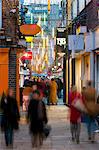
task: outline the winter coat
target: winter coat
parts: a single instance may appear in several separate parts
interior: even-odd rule
[[[55,81],[51,81],[50,86],[50,97],[49,98],[51,103],[56,103],[57,101],[57,89],[58,87],[56,82]]]
[[[39,101],[39,100],[32,99],[29,104],[28,111],[28,118],[30,122],[30,132],[36,134],[40,132],[40,133],[43,132],[43,128],[44,124],[46,124],[48,120],[47,119],[46,109],[45,105],[43,101]],[[42,108],[40,110],[39,105],[40,103]],[[42,112],[42,116],[41,114]],[[43,117],[40,117],[41,116]]]
[[[19,125],[18,126],[18,122],[20,118],[20,116],[17,103],[16,99],[12,97],[8,96],[7,97],[3,99],[1,103],[1,107],[3,111],[2,125],[1,125],[4,130],[9,127],[12,127],[12,129],[18,129]]]
[[[81,97],[81,95],[77,92],[75,93],[71,92],[70,99],[70,121],[71,123],[75,123],[80,122],[81,118],[81,114],[77,109],[72,106],[73,101],[77,99],[80,99]]]

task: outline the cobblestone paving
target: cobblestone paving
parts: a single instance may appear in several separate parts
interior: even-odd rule
[[[45,142],[44,140],[44,145],[39,149],[44,150],[89,150],[87,149],[94,150],[99,150],[99,132],[96,136],[96,138],[97,142],[95,144],[91,144],[87,139],[86,129],[84,125],[82,125],[81,136],[80,140],[80,144],[78,146],[77,144],[72,142],[71,140],[69,127],[69,123],[66,118],[67,116],[67,112],[68,112],[66,107],[64,106],[52,106],[48,108],[49,124],[51,124],[52,128],[52,129],[51,133],[49,137]],[[32,150],[31,144],[31,140],[28,129],[28,125],[25,124],[24,119],[22,119],[20,125],[20,129],[19,131],[15,133],[14,144],[14,148],[12,149],[19,150]],[[6,147],[5,147],[3,134],[0,133],[0,150],[6,150]]]

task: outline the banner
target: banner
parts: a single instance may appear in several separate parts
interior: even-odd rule
[[[69,35],[68,38],[68,42],[69,50],[73,50],[77,51],[84,50],[84,35]]]

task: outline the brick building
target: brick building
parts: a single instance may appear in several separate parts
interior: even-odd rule
[[[18,75],[19,77],[18,70],[18,62],[17,57],[19,52],[18,41],[18,25],[19,13],[18,9],[19,1],[17,0],[2,0],[2,25],[0,31],[0,87],[0,94],[1,96],[2,92],[7,90],[9,88],[7,87],[12,87],[14,89],[16,97],[19,99],[19,80]]]

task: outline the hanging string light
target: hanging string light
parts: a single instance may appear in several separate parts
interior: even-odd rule
[[[50,0],[48,0],[48,12],[50,15],[50,8],[51,10],[50,5]]]

